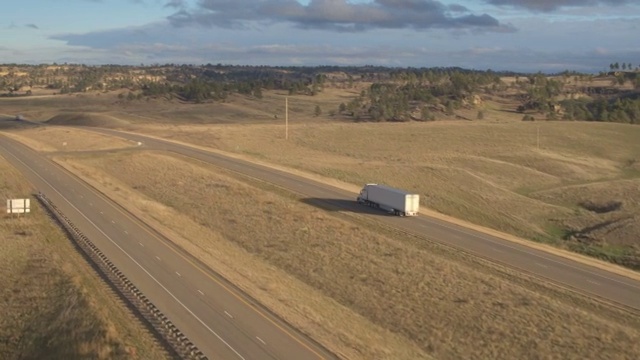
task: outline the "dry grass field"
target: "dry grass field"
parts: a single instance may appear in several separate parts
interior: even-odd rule
[[[242,125],[140,126],[138,130],[162,137],[236,153],[355,184],[378,182],[418,192],[423,196],[422,206],[438,212],[521,237],[549,243],[610,260],[636,269],[640,268],[640,218],[640,203],[633,200],[640,198],[640,127],[618,124],[566,122],[529,123],[525,122],[447,122],[390,124],[314,123],[296,124],[293,119],[288,142],[283,139],[284,126],[268,125]],[[606,211],[606,204],[620,204]]]
[[[116,153],[57,156],[58,161],[160,229],[177,243],[296,326],[348,359],[482,358],[550,358],[577,359],[592,358],[631,359],[640,352],[640,318],[588,299],[538,282],[511,271],[424,241],[384,231],[366,220],[348,219],[349,215],[328,213],[296,200],[295,196],[199,162],[159,153]]]
[[[69,129],[62,127],[49,126],[45,127],[36,127],[38,128],[28,127],[17,128],[12,131],[3,133],[6,135],[22,142],[34,149],[41,152],[76,151],[102,151],[133,147],[137,145],[135,143],[121,139],[102,135],[89,131],[74,129]]]
[[[128,129],[233,153],[342,181],[357,187],[366,182],[380,182],[418,192],[422,195],[424,208],[500,231],[615,262],[633,269],[640,269],[640,223],[636,214],[640,213],[640,203],[630,200],[640,197],[640,127],[621,124],[573,122],[521,122],[521,115],[514,112],[516,102],[496,95],[487,96],[482,106],[485,116],[483,121],[440,121],[425,123],[353,123],[326,114],[358,95],[366,84],[358,84],[352,89],[328,88],[315,97],[299,95],[289,97],[290,140],[284,142],[284,92],[264,91],[264,98],[259,100],[237,95],[222,103],[190,104],[155,99],[129,102],[117,99],[118,92],[61,96],[41,99],[0,99],[4,112],[24,113],[36,119],[62,125],[95,125]],[[312,114],[316,104],[324,110],[318,118]],[[467,117],[475,118],[472,110],[461,110]],[[565,189],[571,189],[571,196],[560,196]]]
[[[452,252],[434,244],[380,229],[366,219],[328,213],[302,203],[293,195],[187,159],[152,153],[81,153],[82,143],[74,153],[55,155],[62,164],[138,214],[171,239],[296,326],[348,359],[489,358],[633,358],[639,353],[640,319],[605,305],[563,291],[512,271]],[[486,101],[484,121],[441,121],[425,123],[352,123],[325,115],[331,109],[359,93],[360,89],[331,89],[319,97],[289,96],[290,139],[284,140],[283,94],[269,93],[260,101],[237,96],[225,103],[192,105],[156,100],[118,104],[116,94],[58,98],[58,106],[48,98],[30,103],[28,112],[17,102],[3,101],[3,112],[24,112],[32,118],[61,125],[100,125],[133,130],[228,152],[353,184],[354,189],[366,182],[381,182],[422,193],[424,207],[498,230],[617,261],[638,260],[639,206],[633,199],[640,198],[640,128],[616,124],[565,122],[520,122],[520,115],[505,110],[500,98]],[[30,129],[17,133],[45,151],[61,151],[55,144],[47,144],[47,130]],[[313,117],[315,103],[321,105],[324,115]],[[106,150],[125,146],[114,141]],[[96,150],[90,141],[83,150]],[[66,112],[56,117],[55,106]],[[71,136],[85,133],[69,129]]]
[[[0,215],[0,309],[0,359],[163,359],[168,357],[153,337],[134,317],[92,269],[61,231],[56,227],[39,206],[35,206],[31,214],[18,216]],[[0,199],[29,196],[32,192],[24,177],[0,156]]]

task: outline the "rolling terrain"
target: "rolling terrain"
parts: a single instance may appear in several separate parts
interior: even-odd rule
[[[592,314],[606,314],[606,319],[618,319],[609,325],[594,325],[600,322],[595,318],[576,324],[575,329],[584,329],[580,331],[589,331],[592,326],[602,332],[603,327],[623,325],[627,330],[621,330],[626,333],[628,330],[631,337],[637,326],[634,322],[635,317],[628,318],[623,314],[601,303],[584,302],[586,298],[576,297],[577,295],[561,291],[553,287],[540,287],[537,280],[527,278],[500,267],[494,268],[485,263],[440,249],[440,255],[449,260],[438,265],[431,264],[431,268],[425,268],[423,271],[417,271],[422,274],[433,273],[433,279],[422,281],[430,285],[423,289],[432,293],[434,281],[446,279],[443,274],[452,273],[453,278],[461,279],[468,272],[484,274],[483,277],[486,281],[472,280],[465,281],[457,286],[455,281],[449,281],[437,292],[443,296],[429,301],[427,296],[420,301],[412,300],[402,307],[402,301],[397,300],[393,303],[400,307],[394,310],[394,305],[391,304],[382,307],[389,310],[383,313],[388,314],[388,311],[399,311],[403,308],[415,314],[411,306],[420,306],[421,309],[426,305],[422,301],[427,301],[430,305],[428,307],[446,317],[441,320],[447,322],[453,321],[454,324],[466,324],[463,318],[475,317],[474,311],[485,312],[490,304],[480,301],[469,302],[471,294],[483,292],[493,301],[491,306],[499,306],[506,310],[497,318],[493,318],[491,327],[493,330],[467,332],[474,328],[450,326],[448,332],[433,333],[425,338],[421,337],[421,332],[414,332],[422,327],[419,326],[412,330],[412,322],[403,321],[398,324],[395,319],[403,319],[401,311],[387,324],[382,319],[389,319],[387,316],[376,315],[376,309],[364,305],[372,302],[360,303],[357,299],[370,299],[376,296],[372,294],[389,294],[391,289],[378,289],[367,295],[366,289],[372,290],[377,282],[369,283],[367,279],[384,279],[393,273],[401,278],[390,278],[380,283],[400,284],[414,277],[412,275],[413,273],[406,273],[407,280],[401,280],[403,277],[402,273],[398,273],[398,265],[412,262],[403,255],[419,251],[423,258],[427,253],[424,251],[431,247],[431,252],[434,250],[429,242],[406,239],[401,241],[412,245],[403,249],[384,248],[389,245],[381,245],[390,240],[366,240],[368,236],[359,229],[359,235],[345,233],[343,229],[340,233],[333,233],[334,229],[317,230],[317,224],[320,221],[325,224],[336,220],[321,221],[321,214],[304,208],[309,206],[319,206],[324,210],[333,207],[345,214],[344,211],[360,211],[359,207],[349,207],[353,205],[345,205],[351,201],[343,202],[352,197],[346,193],[318,184],[312,192],[307,192],[309,182],[301,179],[292,180],[291,176],[268,169],[258,170],[258,167],[250,164],[241,165],[248,169],[254,168],[253,170],[243,170],[243,167],[239,167],[242,162],[226,163],[223,167],[236,170],[233,172],[250,173],[252,178],[269,179],[268,172],[279,173],[275,179],[268,180],[286,188],[294,189],[299,194],[306,194],[308,196],[299,198],[304,204],[313,199],[323,199],[330,204],[319,204],[316,200],[295,212],[295,209],[287,205],[288,201],[281,204],[286,206],[281,210],[274,206],[282,202],[275,198],[269,200],[263,206],[254,207],[261,212],[268,208],[271,215],[266,218],[272,224],[262,224],[259,220],[265,217],[265,214],[256,214],[256,218],[248,223],[256,223],[256,230],[260,232],[253,235],[249,232],[245,234],[235,232],[239,223],[246,217],[252,216],[246,212],[262,196],[257,193],[246,192],[250,190],[244,186],[237,188],[235,181],[230,178],[217,178],[213,174],[220,174],[220,169],[208,174],[193,173],[182,165],[186,160],[167,162],[167,158],[141,154],[139,155],[130,154],[129,150],[114,152],[88,152],[86,155],[72,153],[57,153],[53,155],[63,164],[75,173],[79,174],[89,181],[111,195],[109,197],[129,199],[135,198],[136,193],[145,194],[146,201],[136,201],[139,205],[128,204],[139,213],[145,213],[157,221],[164,221],[160,214],[173,209],[191,208],[193,213],[185,212],[186,219],[195,219],[195,222],[206,228],[217,229],[218,235],[212,237],[217,238],[222,235],[222,239],[240,245],[240,247],[262,260],[266,260],[268,264],[287,272],[307,285],[319,289],[322,295],[327,296],[327,290],[331,297],[343,305],[350,304],[349,307],[370,320],[377,326],[393,331],[396,334],[402,334],[415,343],[425,352],[424,356],[435,355],[437,357],[447,356],[518,356],[519,351],[529,350],[522,342],[529,338],[526,335],[516,336],[516,333],[513,334],[515,337],[509,337],[510,340],[505,340],[502,345],[488,348],[479,345],[487,341],[482,334],[503,333],[511,333],[507,324],[516,325],[512,323],[515,316],[534,324],[532,330],[539,327],[554,327],[558,323],[566,324],[568,320],[559,321],[554,317],[538,318],[544,313],[566,313],[568,310],[552,307],[542,313],[538,311],[552,304],[581,304],[580,308]],[[383,260],[374,258],[363,263],[347,257],[340,261],[345,261],[345,268],[336,267],[335,261],[343,257],[328,253],[324,261],[329,261],[334,272],[327,272],[329,268],[323,268],[321,261],[309,269],[308,265],[296,271],[295,263],[290,262],[296,259],[308,259],[305,265],[314,258],[313,254],[323,253],[332,248],[340,251],[340,253],[357,255],[358,257],[369,253],[369,256],[382,256],[391,267],[385,271],[391,271],[390,273],[367,273],[373,270],[366,270],[365,263],[378,264]],[[127,134],[117,134],[121,138],[129,138],[134,142],[141,141],[143,144],[140,150],[171,150],[207,162],[220,157],[199,150],[188,150],[185,146],[172,146],[155,140]],[[541,253],[537,261],[518,260],[512,256],[519,251],[513,248],[513,244],[498,250],[511,252],[504,256],[507,259],[517,260],[521,264],[529,263],[535,266],[533,272],[544,272],[546,266],[551,275],[562,273],[566,276],[575,269],[576,264],[566,267],[558,272],[557,267],[564,259],[555,259],[551,263],[546,263],[550,255]],[[211,191],[221,192],[205,196],[212,196],[212,199],[224,199],[225,194],[237,194],[236,197],[242,195],[242,198],[251,201],[245,205],[236,201],[231,208],[215,208],[222,213],[219,214],[208,213],[212,209],[207,207],[200,209],[194,205],[199,203],[195,197],[200,198]],[[301,233],[299,228],[294,228],[292,233],[294,241],[312,252],[305,255],[304,253],[296,254],[293,244],[279,243],[280,241],[269,244],[277,239],[282,239],[282,230],[285,229],[285,224],[292,222],[294,223],[306,224]],[[513,298],[498,299],[490,289],[511,287],[518,283],[526,292],[535,291],[536,294],[546,294],[541,298],[515,294]],[[432,232],[439,227],[432,219],[430,223],[425,223],[432,231],[429,231],[431,240],[449,242],[456,241],[454,236],[450,235],[453,228],[440,227],[440,235]],[[464,306],[459,304],[467,304],[466,311],[460,313],[462,317],[459,320],[451,320],[451,310],[441,309],[438,306],[444,306],[447,291],[455,291],[451,293],[453,306]],[[610,275],[598,280],[590,280],[596,283],[589,283],[578,278],[563,281],[582,281],[584,285],[596,291],[601,291],[609,296],[624,296],[618,289],[610,291],[601,287]],[[292,318],[287,320],[304,329],[305,332],[309,332],[309,328],[305,326],[304,320],[295,320],[297,311],[291,311],[296,308],[296,303],[291,297],[286,311],[283,311],[283,316]],[[474,339],[470,341],[473,345],[469,348],[460,348],[459,344],[446,342],[438,336],[446,336],[451,338],[464,337]],[[197,245],[193,239],[185,245],[180,245],[187,249],[196,246],[193,252],[195,255],[211,251],[207,242]],[[390,224],[392,227],[407,226],[396,220],[409,220],[409,219],[379,218],[379,215],[372,213],[368,217],[372,216],[377,219],[376,221]],[[313,219],[295,221],[295,217],[291,218],[287,214],[287,211],[294,211],[293,213],[309,212],[315,214]],[[344,243],[341,239],[363,239],[364,241],[355,246],[352,251],[342,247],[339,244]],[[324,244],[328,239],[336,239],[338,243],[327,243],[327,250],[322,250],[323,248],[316,245],[309,247],[307,241],[313,241],[317,236]],[[589,349],[589,352],[614,351],[607,347],[601,348],[595,343],[590,345],[575,345],[576,348]],[[484,290],[468,288],[470,297],[463,296],[460,289],[468,287],[469,284],[480,283],[490,287]],[[345,298],[339,291],[350,289],[358,282],[353,282],[359,278],[365,292],[350,290],[351,295]],[[328,279],[345,279],[344,285],[339,282],[329,286],[319,281],[325,273]],[[386,347],[377,351],[383,351],[390,355],[390,358],[399,358],[398,347]],[[629,306],[636,307],[633,302],[637,299],[637,288],[629,287]],[[188,192],[177,192],[168,190],[186,186],[184,179],[190,179],[189,186],[183,189],[192,189],[194,193],[190,196]],[[203,184],[212,183],[217,186],[200,189],[196,179],[210,179]],[[340,327],[352,328],[352,325],[333,319],[333,330]],[[308,317],[314,314],[317,319],[320,316],[315,308],[300,311]],[[427,318],[435,319],[435,314],[414,317],[415,321],[424,321]],[[526,316],[521,312],[533,305],[538,304],[530,310],[534,311]],[[474,236],[474,241],[483,240],[488,236],[479,234]],[[273,228],[281,231],[277,233],[265,233],[265,229]],[[469,246],[469,241],[461,238],[460,247]],[[216,224],[209,224],[207,219],[218,219],[222,222]],[[518,256],[532,256],[530,248]],[[267,289],[282,289],[277,282]],[[410,285],[399,286],[398,289],[416,289]],[[448,270],[434,271],[434,267],[444,266]],[[190,226],[174,224],[173,230]],[[378,251],[366,244],[380,244]],[[595,269],[588,269],[584,274],[590,277]],[[264,303],[274,304],[268,300],[255,296]],[[408,301],[413,297],[403,296],[401,292],[397,294]],[[554,347],[542,341],[540,347]],[[451,264],[460,264],[455,266],[463,266],[454,271]],[[380,357],[381,352],[371,352],[373,356]],[[274,226],[274,221],[285,221],[280,225]],[[493,258],[501,255],[493,249]],[[510,315],[508,311],[518,311],[518,315]],[[493,246],[500,246],[495,240],[490,241]],[[344,349],[338,344],[330,343],[338,349]],[[574,341],[570,337],[565,340],[574,345]],[[357,339],[352,340],[350,346],[355,346]],[[627,343],[625,338],[620,338],[621,344]],[[248,239],[257,242],[253,245],[247,242]],[[579,337],[588,337],[586,333],[580,333]],[[241,218],[235,217],[233,214],[243,214]],[[425,230],[414,229],[413,232],[420,232]],[[120,174],[127,177],[115,176],[113,174]],[[265,285],[254,284],[253,286],[261,287]],[[104,172],[98,169],[112,169]],[[138,163],[135,159],[142,155]],[[505,285],[497,285],[506,280]],[[477,339],[472,334],[475,333],[479,335]],[[406,358],[416,358],[415,354]],[[397,234],[391,238],[399,239]],[[120,200],[122,205],[128,202]],[[203,234],[198,236],[206,236],[205,238],[212,238]],[[473,264],[473,270],[467,268]],[[249,287],[248,291],[257,291]],[[547,301],[554,301],[545,306]],[[499,319],[504,316],[504,323]],[[113,132],[105,132],[105,134],[114,134]],[[301,239],[309,239],[300,243]],[[390,244],[397,243],[394,239]],[[355,279],[354,274],[360,274]],[[272,309],[277,309],[277,303]],[[158,201],[158,205],[151,205]],[[315,272],[315,276],[308,277]],[[515,344],[522,344],[522,348]],[[571,350],[578,354],[578,350]],[[170,176],[179,176],[172,179]],[[102,157],[106,162],[101,162]],[[70,131],[78,131],[72,128]],[[308,270],[314,271],[308,274]],[[122,153],[123,157],[117,156]],[[161,208],[165,209],[158,213]],[[625,282],[624,278],[619,280]],[[380,255],[373,255],[379,252]],[[465,236],[469,236],[467,231]]]
[[[632,358],[639,350],[632,346],[640,328],[638,270],[640,256],[638,204],[632,200],[640,196],[640,128],[627,124],[569,121],[523,122],[520,109],[526,81],[503,77],[499,86],[475,97],[463,97],[462,106],[449,115],[451,104],[442,102],[429,108],[428,115],[436,114],[436,121],[373,122],[368,117],[376,105],[367,101],[373,81],[360,80],[351,85],[334,79],[314,95],[263,89],[259,97],[239,93],[197,104],[170,97],[144,97],[145,89],[125,97],[118,91],[0,100],[4,112],[23,113],[46,126],[13,126],[3,134],[38,151],[161,234],[164,242],[185,252],[299,330],[344,358],[410,359],[423,358],[524,358],[550,356]],[[377,182],[417,191],[422,197],[422,214],[418,219],[396,219],[354,204],[355,192],[366,182]],[[612,86],[608,81],[553,77],[534,80],[548,85],[565,84],[555,103],[583,95],[581,91],[620,93],[634,91],[627,86]],[[289,104],[288,139],[284,139],[284,96]],[[551,118],[568,117],[569,108],[560,108]],[[363,108],[360,115],[349,115],[356,103]],[[539,118],[534,108],[524,112]]]

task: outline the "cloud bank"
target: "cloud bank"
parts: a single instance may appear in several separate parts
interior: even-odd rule
[[[542,12],[549,12],[566,7],[583,7],[603,5],[606,6],[618,6],[637,3],[637,0],[485,0],[486,3],[498,6],[508,6]]]
[[[448,29],[470,29],[501,32],[515,31],[512,26],[500,23],[497,19],[487,14],[473,14],[464,6],[457,4],[446,5],[439,1],[431,0],[375,0],[369,3],[352,3],[346,0],[311,0],[306,6],[295,0],[201,0],[195,9],[189,9],[183,0],[171,0],[166,5],[180,10],[169,17],[170,22],[177,27],[195,24],[212,27],[237,28],[247,27],[250,22],[269,23],[293,23],[297,28],[310,29],[317,29],[346,32],[358,32],[374,29],[399,29],[408,28],[421,30],[433,28]]]

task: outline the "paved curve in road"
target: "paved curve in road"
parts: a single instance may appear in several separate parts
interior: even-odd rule
[[[22,172],[33,185],[55,203],[72,222],[101,249],[118,268],[202,351],[211,359],[335,359],[333,355],[274,316],[229,284],[146,226],[89,186],[45,157],[20,143],[0,134],[0,154]]]
[[[133,141],[142,143],[145,147],[172,152],[197,159],[286,188],[308,198],[310,203],[319,204],[323,203],[343,211],[365,213],[376,217],[377,221],[395,228],[433,240],[541,277],[579,292],[602,298],[636,310],[640,310],[640,281],[527,246],[512,242],[441,220],[422,215],[418,217],[406,218],[384,215],[365,209],[354,201],[356,194],[329,185],[275,169],[175,142],[167,141],[138,134],[107,129],[85,128],[108,135],[113,135]]]

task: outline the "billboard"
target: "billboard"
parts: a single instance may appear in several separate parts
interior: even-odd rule
[[[7,213],[11,214],[12,213],[29,213],[30,211],[30,199],[8,199],[7,202]]]

